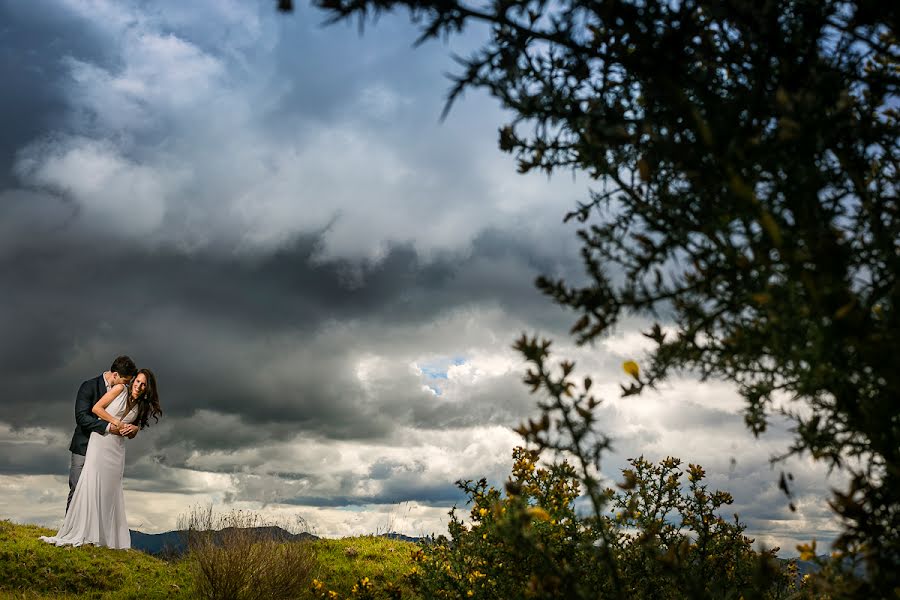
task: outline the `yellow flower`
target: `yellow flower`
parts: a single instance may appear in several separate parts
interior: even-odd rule
[[[689,481],[694,482],[699,481],[705,477],[705,470],[703,469],[699,465],[689,464]]]
[[[624,362],[622,366],[624,371],[632,377],[639,380],[640,369],[638,365],[635,361],[630,360]]]
[[[550,520],[550,516],[548,512],[544,509],[540,507],[531,507],[527,510],[527,514],[533,519],[541,521],[546,521]]]
[[[814,539],[811,544],[802,544],[797,546],[797,550],[798,550],[800,554],[799,558],[804,561],[813,560],[816,556],[815,552],[816,548],[816,542]]]

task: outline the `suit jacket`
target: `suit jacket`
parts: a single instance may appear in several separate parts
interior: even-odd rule
[[[93,414],[92,409],[94,405],[108,391],[102,375],[83,382],[78,391],[75,404],[75,416],[76,426],[69,449],[73,454],[86,455],[89,439],[91,432],[106,433],[107,423]]]

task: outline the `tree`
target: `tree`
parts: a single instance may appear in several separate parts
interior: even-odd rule
[[[635,395],[681,368],[734,382],[746,401],[746,423],[754,434],[761,435],[774,411],[792,418],[795,436],[785,455],[806,453],[850,474],[849,487],[835,492],[830,504],[844,525],[837,547],[865,553],[870,580],[893,588],[900,585],[900,327],[898,320],[900,245],[898,198],[898,25],[900,5],[869,0],[683,0],[527,1],[489,0],[476,4],[446,0],[317,0],[334,21],[356,17],[362,22],[385,11],[405,7],[421,29],[421,40],[459,33],[471,20],[490,23],[490,34],[481,49],[462,62],[447,107],[468,87],[485,88],[513,113],[512,121],[499,129],[499,148],[516,156],[520,171],[574,169],[596,179],[596,191],[565,218],[577,221],[589,284],[581,287],[541,277],[537,285],[557,302],[577,312],[572,334],[585,344],[610,331],[624,314],[648,315],[658,323],[645,334],[657,343],[636,381],[622,392]]]

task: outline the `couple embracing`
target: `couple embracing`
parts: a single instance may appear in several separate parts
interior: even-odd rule
[[[139,430],[147,426],[151,417],[157,420],[162,413],[154,374],[147,368],[138,369],[129,356],[120,356],[114,360],[109,370],[97,377],[83,382],[76,397],[75,410],[76,425],[70,446],[71,458],[68,495],[65,520],[57,535],[40,539],[60,546],[90,544],[121,549],[130,548],[130,536],[125,513],[122,481],[124,469],[126,439],[133,439]]]

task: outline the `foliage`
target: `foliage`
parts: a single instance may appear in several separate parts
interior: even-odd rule
[[[186,530],[190,564],[194,573],[197,596],[211,600],[295,599],[308,589],[316,565],[315,546],[309,541],[286,540],[283,534],[285,530],[263,520],[261,516],[249,511],[234,510],[229,513],[216,514],[211,506],[204,508],[195,508],[183,518],[182,529]]]
[[[334,20],[368,17],[398,7],[408,8],[421,29],[421,40],[458,33],[471,21],[488,22],[491,31],[483,47],[463,62],[447,106],[467,87],[484,87],[514,115],[498,136],[500,148],[517,156],[520,171],[574,169],[597,179],[597,191],[567,217],[581,223],[582,257],[590,280],[583,287],[543,278],[537,284],[558,302],[580,313],[571,331],[582,344],[607,333],[628,312],[658,320],[646,335],[657,343],[644,373],[622,391],[633,395],[682,368],[735,382],[746,401],[746,424],[758,436],[774,410],[793,419],[795,436],[787,454],[808,453],[850,473],[850,488],[836,492],[830,504],[844,525],[837,549],[864,552],[870,581],[900,587],[900,373],[893,358],[900,355],[900,283],[900,208],[897,197],[900,122],[897,109],[899,4],[865,0],[689,0],[529,1],[317,0]],[[666,335],[660,322],[673,322],[675,331]]]
[[[809,544],[801,544],[798,548],[801,560],[809,560],[818,571],[803,576],[802,598],[854,598],[871,597],[870,592],[866,587],[866,582],[858,575],[865,570],[862,561],[863,553],[857,552],[846,554],[840,551],[835,551],[829,556],[820,556],[816,554],[816,541]],[[900,588],[894,588],[893,593],[893,598],[900,598]],[[886,597],[890,597],[889,589],[885,588],[881,593]]]
[[[0,598],[47,598],[88,597],[108,600],[193,598],[189,565],[184,561],[166,562],[137,551],[126,551],[87,546],[77,548],[53,546],[37,539],[42,535],[54,535],[55,531],[31,525],[19,525],[0,520]]]
[[[697,598],[782,597],[791,587],[789,575],[775,564],[773,552],[758,554],[751,549],[752,540],[743,536],[743,526],[736,519],[731,523],[718,515],[719,508],[732,502],[728,493],[706,491],[701,467],[690,465],[688,488],[682,487],[680,461],[669,457],[656,466],[641,457],[630,461],[632,468],[624,471],[625,481],[616,492],[610,488],[603,492],[617,513],[582,516],[574,509],[580,486],[576,470],[565,460],[538,469],[538,453],[517,447],[512,454],[515,462],[505,495],[482,480],[461,482],[472,504],[469,526],[453,512],[449,539],[440,538],[420,550],[412,581],[423,597],[494,599],[517,598]]]

